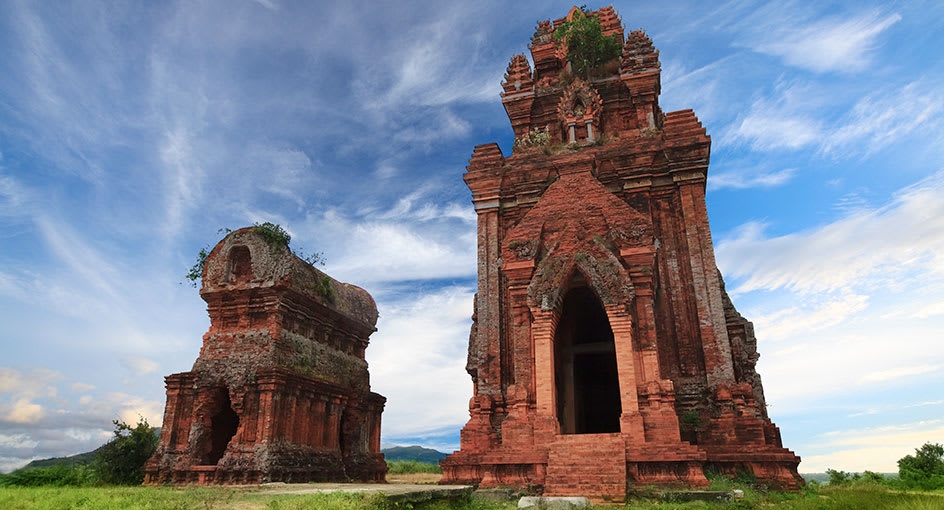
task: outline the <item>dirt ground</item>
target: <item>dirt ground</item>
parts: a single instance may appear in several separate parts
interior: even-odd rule
[[[415,473],[411,474],[388,474],[386,479],[389,484],[438,484],[442,476],[441,474],[429,473]]]

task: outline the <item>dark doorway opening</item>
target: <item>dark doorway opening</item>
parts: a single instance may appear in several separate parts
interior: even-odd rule
[[[557,413],[562,433],[571,434],[620,432],[619,421],[621,410],[617,365],[613,333],[602,305],[592,290],[584,285],[570,290],[565,297],[555,337],[555,379],[557,390]]]
[[[244,246],[236,246],[230,252],[229,280],[233,282],[244,282],[249,281],[252,277],[252,265],[251,254],[248,248]]]
[[[238,416],[232,407],[228,392],[225,390],[222,391],[222,401],[218,412],[211,417],[211,429],[210,433],[211,447],[205,462],[208,465],[216,465],[223,456],[228,445],[231,440],[235,435],[239,425],[239,420]]]

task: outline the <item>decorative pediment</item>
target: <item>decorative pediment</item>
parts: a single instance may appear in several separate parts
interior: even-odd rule
[[[588,83],[578,78],[565,88],[558,106],[558,115],[564,123],[583,123],[587,121],[598,122],[603,108],[603,102],[598,92]]]
[[[589,168],[575,171],[571,168],[546,190],[538,202],[508,234],[502,249],[502,256],[507,267],[526,261],[533,261],[535,270],[528,292],[530,304],[544,309],[555,306],[565,291],[572,275],[579,271],[605,304],[628,303],[632,300],[632,287],[628,274],[620,261],[621,249],[653,246],[651,220],[608,191],[590,172]]]

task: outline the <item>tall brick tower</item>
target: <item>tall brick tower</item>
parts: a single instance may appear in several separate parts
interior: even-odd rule
[[[781,445],[779,429],[768,418],[760,377],[754,369],[758,357],[752,324],[737,313],[727,295],[714,256],[704,197],[711,140],[691,109],[664,114],[659,106],[660,66],[657,52],[645,32],[633,31],[624,39],[622,23],[611,6],[585,14],[600,21],[604,33],[623,41],[622,56],[585,77],[570,74],[566,47],[555,44],[554,31],[582,12],[575,8],[562,20],[539,22],[530,46],[534,70],[524,55],[513,56],[504,77],[502,99],[517,139],[512,155],[505,157],[496,143],[476,146],[465,176],[478,216],[478,285],[467,367],[474,384],[469,421],[461,431],[461,449],[443,460],[444,483],[475,483],[482,487],[506,485],[541,491],[546,495],[587,495],[620,501],[633,486],[660,485],[704,486],[707,467],[729,475],[748,473],[773,486],[795,490],[803,482],[796,472],[800,458]]]

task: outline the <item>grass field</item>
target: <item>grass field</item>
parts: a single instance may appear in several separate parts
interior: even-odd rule
[[[464,497],[457,501],[442,501],[419,504],[399,503],[383,494],[395,494],[399,490],[416,491],[401,484],[436,484],[442,475],[438,465],[413,461],[393,461],[388,463],[387,485],[372,485],[367,488],[377,492],[316,493],[331,485],[318,486],[302,484],[235,487],[164,487],[106,486],[92,476],[88,467],[59,465],[23,471],[9,475],[0,475],[0,510],[39,509],[148,509],[200,510],[221,509],[251,510],[258,509],[283,510],[306,509],[375,510],[410,509],[513,510],[517,501],[496,501],[477,496]],[[861,476],[832,471],[830,484],[811,482],[804,490],[794,493],[765,492],[753,489],[749,479],[733,480],[720,476],[709,476],[712,491],[744,490],[743,499],[726,503],[706,502],[670,503],[657,499],[654,489],[651,497],[636,497],[624,505],[608,505],[595,508],[623,508],[669,510],[678,509],[821,509],[826,510],[843,509],[944,510],[944,490],[928,491],[905,490],[897,478],[891,479],[876,474]]]
[[[283,510],[308,509],[375,510],[415,508],[424,509],[510,510],[516,508],[516,501],[495,502],[474,497],[456,502],[429,503],[415,506],[392,503],[379,494],[270,494],[263,488],[195,487],[97,487],[85,488],[63,487],[0,487],[0,508],[7,510],[32,509],[149,509],[199,510],[222,509],[250,510],[259,509]],[[747,489],[744,500],[727,503],[692,502],[681,504],[666,503],[653,499],[635,499],[626,505],[602,506],[597,508],[621,508],[669,510],[680,509],[789,509],[794,510],[817,509],[851,509],[935,510],[944,509],[944,492],[911,492],[895,491],[879,485],[860,484],[853,486],[812,488],[799,493],[759,493]]]

